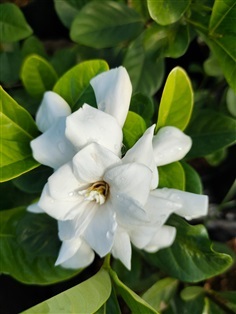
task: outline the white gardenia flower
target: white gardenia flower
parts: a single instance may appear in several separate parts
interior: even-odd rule
[[[93,261],[95,252],[102,257],[111,252],[115,258],[119,258],[129,270],[131,265],[131,242],[137,247],[153,253],[161,248],[171,245],[175,238],[176,231],[174,227],[164,225],[170,214],[174,213],[187,218],[195,218],[206,214],[207,208],[207,197],[173,189],[155,189],[154,181],[159,179],[155,164],[155,156],[152,143],[154,126],[148,129],[137,143],[127,153],[123,159],[119,158],[117,154],[104,146],[93,142],[85,146],[73,157],[72,161],[65,164],[55,171],[46,184],[38,204],[43,211],[58,220],[59,230],[59,237],[62,242],[61,249],[56,264],[71,268],[79,268],[87,266]]]
[[[37,161],[54,169],[57,169],[65,163],[71,160],[74,155],[85,145],[91,142],[95,142],[100,143],[113,151],[119,155],[123,137],[122,132],[122,128],[128,112],[132,91],[132,87],[129,76],[125,68],[121,66],[98,75],[91,80],[91,84],[94,90],[98,105],[98,110],[86,104],[83,107],[72,114],[70,107],[62,97],[51,91],[45,93],[36,115],[36,123],[39,129],[43,134],[31,141],[31,147],[33,152],[33,156]],[[79,133],[73,134],[73,126],[76,122],[80,124],[77,130]],[[67,132],[64,131],[67,127]]]

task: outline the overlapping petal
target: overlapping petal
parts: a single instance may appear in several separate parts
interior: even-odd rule
[[[51,91],[48,91],[44,93],[44,95],[42,101],[36,114],[36,123],[40,131],[43,132],[47,131],[57,120],[57,119],[61,117],[65,117],[71,114],[71,109],[69,105],[67,103],[61,96],[56,93]]]
[[[75,149],[65,136],[65,118],[61,117],[63,118],[58,118],[56,122],[44,133],[30,142],[32,150],[34,159],[42,164],[50,167],[54,169],[57,169],[65,163],[72,159],[75,154]]]
[[[112,255],[116,258],[120,259],[120,260],[126,267],[126,268],[130,270],[131,268],[131,255],[132,251],[130,239],[129,234],[122,228],[118,227],[116,233],[115,232],[114,243],[112,249]]]
[[[190,137],[185,134],[177,128],[172,126],[167,126],[160,129],[157,134],[153,138],[153,145],[155,162],[157,166],[162,166],[179,160],[183,158],[187,154],[191,147],[192,141]]]
[[[123,127],[129,108],[130,101],[132,92],[132,87],[130,79],[128,73],[124,67],[120,66],[120,67],[100,74],[93,78],[90,82],[94,90],[98,107],[98,109],[107,113],[115,117],[119,124],[121,128]]]
[[[84,103],[83,107],[78,110],[67,117],[66,122],[66,130],[65,132],[66,136],[70,141],[78,150],[82,148],[86,145],[94,142],[99,144],[105,147],[113,152],[118,155],[120,155],[121,148],[123,136],[121,127],[120,127],[115,118],[108,114],[90,106]]]

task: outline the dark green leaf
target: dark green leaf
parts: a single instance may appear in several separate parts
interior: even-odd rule
[[[35,36],[31,36],[25,40],[22,46],[22,54],[24,58],[30,55],[31,54],[36,54],[44,58],[47,58],[47,55],[44,47],[41,41]]]
[[[127,149],[131,148],[141,136],[142,136],[146,129],[146,124],[143,118],[137,114],[133,112],[129,111],[124,125],[123,128],[123,134],[124,138],[123,141],[126,148]]]
[[[191,286],[184,288],[181,292],[181,297],[184,301],[188,301],[194,299],[200,295],[204,294],[204,288],[200,286]]]
[[[78,103],[83,94],[87,92],[91,79],[100,73],[109,70],[108,66],[106,62],[102,60],[92,60],[88,61],[85,61],[75,66],[64,74],[57,82],[52,90],[62,96],[68,103],[72,108]],[[88,101],[85,102],[89,104]]]
[[[157,313],[152,307],[134,292],[122,283],[119,279],[116,273],[112,270],[110,270],[110,274],[115,286],[117,290],[121,295],[124,300],[133,313],[137,314],[141,314],[145,313],[146,314]]]
[[[78,285],[63,292],[23,312],[31,314],[34,313],[47,313],[56,314],[75,313],[93,313],[97,311],[106,301],[109,297],[111,292],[111,283],[109,275],[103,268],[99,272],[92,277]]]
[[[31,140],[38,135],[38,131],[33,119],[27,111],[16,103],[14,99],[9,96],[2,88],[0,88],[1,120],[1,139],[0,137],[1,145],[1,175],[0,182],[6,181],[16,177],[40,165],[33,159],[30,144]]]
[[[32,34],[32,30],[31,28],[27,23],[22,12],[21,11],[15,4],[9,3],[3,3],[5,4],[0,4],[1,15],[0,16],[0,26],[1,42],[13,42],[18,41],[27,37]]]
[[[185,71],[179,67],[175,67],[170,73],[167,78],[164,88],[159,109],[156,130],[162,127],[167,126],[174,126],[180,129],[180,130],[184,130],[188,124],[192,113],[193,105],[193,93],[191,83]]]
[[[166,25],[171,24],[177,21],[181,18],[188,8],[191,2],[191,0],[158,0],[160,1],[147,0],[147,1],[149,12],[153,20],[155,20],[158,24],[162,25]]]
[[[59,76],[63,75],[64,73],[74,66],[77,62],[76,57],[77,59],[77,50],[73,48],[66,48],[56,51],[55,53],[51,59],[50,62],[56,71]]]
[[[72,24],[70,35],[72,40],[78,43],[91,47],[100,49],[101,48],[113,47],[121,43],[132,39],[139,35],[143,27],[143,22],[141,16],[136,12],[134,10],[123,4],[112,1],[96,1],[87,4],[78,14]]]
[[[167,187],[168,188],[173,188],[181,190],[185,190],[185,172],[180,162],[174,162],[172,163],[164,166],[158,167],[159,177],[159,182],[158,187],[161,188]]]
[[[141,93],[137,93],[132,96],[130,106],[130,111],[132,111],[140,115],[144,119],[147,124],[150,124],[150,122],[154,112],[154,107],[152,99]]]
[[[205,227],[201,225],[191,226],[181,218],[175,215],[173,215],[167,223],[177,228],[177,235],[175,241],[171,247],[161,250],[154,254],[147,254],[145,255],[148,261],[164,270],[168,275],[186,282],[197,282],[217,275],[223,272],[232,265],[232,258],[226,254],[216,252],[212,249],[212,245],[208,237]]]
[[[55,71],[52,66],[48,62],[48,61],[41,57],[37,55],[31,55],[26,58],[23,64],[21,72],[21,78],[27,92],[34,97],[41,98],[45,92],[52,89],[54,85],[57,80],[57,75]]]
[[[223,310],[225,309],[220,308],[217,304],[210,299],[209,298],[205,298],[204,302],[205,300],[204,312],[208,314],[225,314],[227,313]]]
[[[59,248],[60,243],[58,239],[56,227],[56,221],[53,221],[50,217],[43,214],[37,214],[27,213],[25,208],[17,208],[12,210],[0,211],[0,218],[1,224],[0,237],[1,255],[0,272],[10,275],[19,281],[29,284],[38,284],[42,285],[55,283],[70,278],[81,270],[73,270],[64,269],[59,266],[55,267],[54,264],[57,257],[55,253]],[[37,228],[39,227],[42,233],[41,235]],[[37,244],[40,244],[40,248],[36,248]],[[35,256],[38,250],[39,255]],[[29,251],[33,248],[33,252]]]
[[[145,20],[149,20],[150,17],[149,12],[148,10],[146,1],[140,0],[130,0],[129,2],[129,6],[136,10],[140,15],[142,15]]]
[[[15,83],[19,80],[20,70],[22,59],[20,52],[18,43],[14,43],[10,48],[5,51],[1,51],[0,54],[0,64],[1,68],[0,75],[0,82],[5,83],[3,84],[10,85]]]
[[[185,174],[185,190],[189,192],[198,194],[202,194],[202,184],[201,179],[196,171],[188,164],[184,162],[181,162],[181,164],[184,170]]]
[[[205,156],[223,148],[231,145],[235,143],[235,139],[236,121],[233,119],[216,111],[205,109],[196,110],[196,111],[191,120],[186,132],[190,135],[193,141],[193,144],[191,149],[187,156],[189,158]]]

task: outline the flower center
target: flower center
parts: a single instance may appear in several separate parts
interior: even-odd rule
[[[100,205],[101,205],[105,202],[109,192],[109,186],[106,182],[102,181],[98,181],[94,183],[90,186],[90,187],[84,190],[80,191],[79,192],[80,195],[84,196],[84,199],[90,201],[95,201]]]

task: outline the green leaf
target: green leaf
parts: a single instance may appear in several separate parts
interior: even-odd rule
[[[236,312],[236,291],[229,291],[225,292],[216,292],[216,295],[223,299],[224,299],[224,303],[226,303],[227,307],[231,309],[231,310]]]
[[[131,43],[126,53],[123,63],[124,66],[127,70],[131,79],[134,92],[140,92],[145,94],[149,96],[153,96],[157,92],[161,85],[163,81],[164,75],[164,63],[163,59],[159,59],[155,60],[149,57],[149,52],[145,50],[143,44],[142,37],[140,37]]]
[[[124,138],[123,141],[126,148],[127,149],[131,148],[141,136],[142,136],[146,129],[146,124],[143,118],[137,114],[133,112],[129,111],[124,125],[123,128],[123,134]]]
[[[228,110],[233,117],[236,118],[236,105],[235,107],[236,101],[236,92],[234,92],[230,87],[227,91],[226,97],[226,101]]]
[[[28,284],[36,284],[43,285],[50,284],[65,280],[70,278],[82,270],[70,270],[54,265],[57,255],[58,250],[60,245],[57,234],[57,222],[48,216],[41,214],[34,214],[26,212],[25,208],[16,208],[9,210],[1,211],[0,214],[1,227],[0,234],[1,259],[0,268],[0,272],[6,274],[10,275],[19,281]]]
[[[146,314],[157,313],[152,307],[134,292],[122,283],[119,279],[117,275],[114,271],[110,269],[110,274],[115,286],[115,287],[122,297],[132,312],[133,313],[137,314],[141,314],[145,313]]]
[[[235,24],[236,8],[236,4],[234,0],[230,0],[224,1],[216,0],[214,3],[209,25],[209,29],[206,34],[204,31],[204,39],[211,49],[218,61],[221,67],[226,79],[233,90],[236,92],[236,82],[235,78],[236,74],[236,53],[235,44],[236,28]]]
[[[185,174],[185,190],[189,192],[198,194],[202,194],[202,190],[203,191],[201,179],[197,172],[196,172],[194,168],[193,168],[188,164],[184,162],[181,162],[181,164],[184,170]]]
[[[130,106],[130,111],[132,111],[140,115],[144,119],[147,124],[150,124],[150,122],[154,113],[154,107],[152,99],[141,93],[137,93],[132,96]]]
[[[159,109],[158,116],[156,131],[160,128],[166,126],[174,126],[180,129],[180,130],[184,130],[188,124],[192,113],[193,105],[193,93],[190,81],[185,71],[179,67],[175,67],[170,73],[167,78],[164,88]]]
[[[221,308],[215,303],[210,299],[209,298],[205,298],[205,303],[203,313],[212,314],[226,314],[225,310]]]
[[[171,302],[171,306],[172,312],[168,312],[168,311],[165,313],[177,314],[181,313],[186,314],[190,314],[188,313],[195,314],[201,314],[206,313],[208,314],[208,312],[204,312],[204,297],[205,296],[201,295],[197,297],[196,298],[189,301],[183,301],[180,297],[176,296],[174,298]]]
[[[0,4],[1,15],[0,16],[0,26],[1,42],[13,42],[18,41],[27,37],[31,35],[33,31],[26,21],[23,14],[19,8],[15,5],[10,3],[3,3],[5,4]]]
[[[7,44],[8,47],[6,49],[6,45],[3,45],[5,49],[5,51],[1,51],[0,54],[0,63],[1,67],[0,76],[0,82],[5,83],[3,84],[10,85],[16,83],[19,79],[20,69],[22,61],[22,58],[20,52],[19,46],[18,42],[13,44]]]
[[[145,33],[144,44],[146,49],[152,52],[152,55],[156,57],[156,58],[161,56],[166,57],[177,58],[183,55],[186,51],[188,47],[190,39],[188,25],[183,25],[178,22],[173,24],[165,26],[159,25],[155,23],[151,24],[149,28],[146,29]]]
[[[194,299],[199,296],[199,295],[204,294],[204,288],[199,286],[191,286],[184,288],[181,292],[181,297],[184,301],[188,301]]]
[[[235,119],[233,119],[227,116],[215,111],[206,109],[199,109],[201,110],[196,110],[186,131],[191,137],[193,141],[193,144],[191,149],[187,156],[189,158],[205,156],[223,148],[231,145],[235,143],[235,135],[236,123]]]
[[[164,306],[169,303],[169,302],[177,290],[178,282],[177,280],[172,278],[166,277],[166,278],[159,280],[142,295],[142,298],[149,304],[158,311],[160,311],[163,306]]]
[[[16,103],[14,99],[12,98],[0,87],[1,127],[1,139],[0,137],[1,145],[1,174],[0,183],[14,178],[40,165],[33,159],[30,144],[31,140],[38,135],[38,131],[33,119],[27,111]]]
[[[158,0],[160,1],[147,0],[147,1],[149,12],[153,20],[155,20],[158,24],[162,25],[166,25],[171,24],[179,20],[184,14],[188,8],[191,2],[191,0],[178,0],[180,1],[172,0]]]
[[[106,301],[109,297],[111,293],[111,283],[109,275],[106,270],[100,268],[100,271],[92,277],[78,285],[63,292],[33,307],[23,312],[24,313],[52,313],[50,314],[58,313],[56,314],[63,313],[93,313],[97,311]]]
[[[36,54],[44,58],[47,58],[47,55],[44,47],[41,41],[35,36],[31,36],[25,40],[22,46],[22,54],[24,58],[30,55],[31,54]]]
[[[72,24],[70,35],[72,40],[78,43],[91,47],[99,49],[102,48],[114,47],[120,43],[130,40],[136,37],[141,33],[143,26],[142,17],[135,11],[124,4],[111,1],[96,1],[87,4],[78,14]]]
[[[37,55],[31,55],[26,58],[22,66],[21,74],[21,78],[27,92],[32,96],[39,98],[41,98],[45,92],[52,89],[54,85],[57,80],[57,75],[55,71],[52,66],[48,62],[48,61],[41,57]]]
[[[161,188],[167,187],[168,188],[173,188],[181,190],[185,190],[185,173],[181,163],[177,162],[172,163],[164,166],[158,167],[159,177],[159,182],[158,187]]]
[[[146,1],[140,0],[130,0],[129,2],[129,6],[135,10],[141,15],[142,15],[145,20],[145,21],[150,19],[149,11],[148,10]]]
[[[54,4],[56,12],[62,23],[68,28],[70,28],[71,24],[81,8],[86,4],[88,3],[88,0],[63,0],[57,1],[59,0],[54,0]]]
[[[64,74],[57,82],[52,90],[62,96],[67,102],[73,108],[86,91],[89,86],[90,80],[94,77],[100,73],[108,70],[109,68],[106,62],[102,60],[88,60],[90,61],[85,61],[75,66]]]
[[[187,282],[197,282],[222,273],[232,265],[232,258],[226,254],[216,252],[212,249],[212,245],[209,240],[207,232],[204,226],[200,225],[192,226],[176,215],[173,215],[166,223],[177,228],[177,235],[175,241],[171,247],[163,249],[154,254],[146,254],[145,256],[150,263],[159,267],[169,275],[182,281]]]
[[[51,64],[54,68],[59,76],[61,76],[67,71],[74,66],[77,62],[77,48],[76,50],[74,46],[73,48],[67,48],[61,49],[55,52],[55,53],[51,59],[50,62]]]

